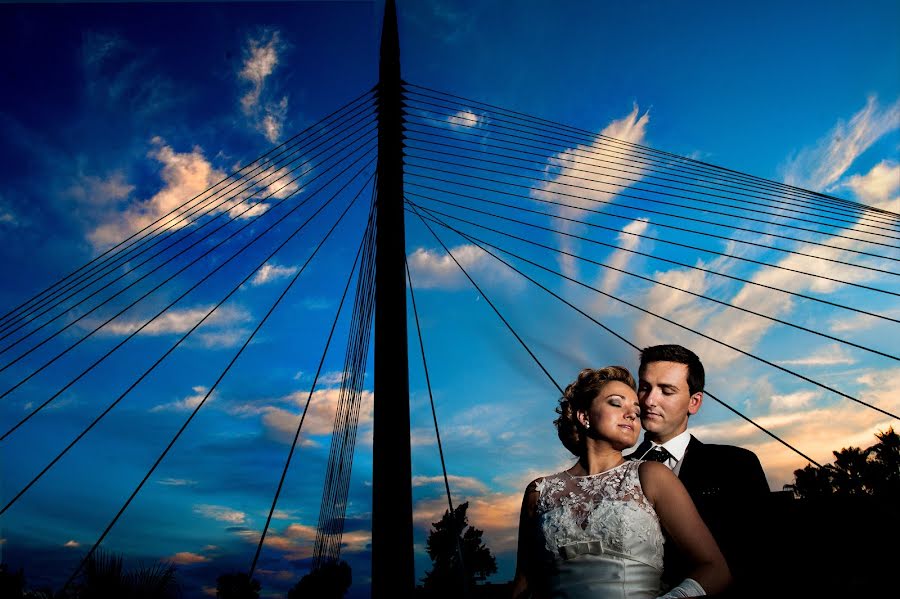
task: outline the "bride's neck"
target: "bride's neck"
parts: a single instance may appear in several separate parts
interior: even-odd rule
[[[603,472],[619,465],[624,462],[621,450],[617,450],[610,447],[593,447],[589,444],[584,455],[580,457],[578,462],[575,467],[585,475],[591,475]]]

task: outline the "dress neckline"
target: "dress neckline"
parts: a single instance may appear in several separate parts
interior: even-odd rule
[[[566,470],[563,471],[564,474],[573,479],[577,479],[588,478],[599,476],[613,471],[624,466],[629,463],[629,459],[622,462],[622,463],[603,471],[594,474],[580,475],[573,475]]]

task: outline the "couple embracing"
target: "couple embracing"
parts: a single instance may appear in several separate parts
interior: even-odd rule
[[[698,412],[703,402],[704,368],[695,353],[678,345],[660,345],[642,350],[637,385],[627,369],[617,366],[583,370],[560,399],[555,422],[560,440],[579,460],[568,470],[533,481],[525,491],[519,529],[519,545],[513,597],[562,597],[574,599],[643,599],[693,597],[723,593],[734,580],[721,548],[730,520],[745,517],[735,506],[744,506],[768,493],[768,484],[757,457],[750,451],[732,446],[703,444],[688,432],[689,416]],[[624,457],[622,453],[636,444],[643,427],[644,441]],[[730,508],[724,523],[717,510],[724,504]]]

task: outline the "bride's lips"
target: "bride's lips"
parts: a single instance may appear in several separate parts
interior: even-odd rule
[[[620,424],[619,426],[620,428],[624,428],[630,431],[633,431],[634,429],[635,428],[631,425],[627,424]]]

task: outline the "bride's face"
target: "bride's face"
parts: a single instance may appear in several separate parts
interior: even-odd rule
[[[640,408],[636,392],[626,384],[618,381],[610,381],[603,386],[587,411],[578,413],[579,420],[592,432],[592,436],[609,441],[617,449],[624,449],[632,446],[637,442],[640,432]]]

